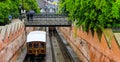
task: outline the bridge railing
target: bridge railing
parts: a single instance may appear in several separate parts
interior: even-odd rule
[[[35,13],[34,18],[64,18],[68,16],[67,14],[60,14],[48,13],[42,13],[40,14],[36,14]]]

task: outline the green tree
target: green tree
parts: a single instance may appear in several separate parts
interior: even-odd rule
[[[22,0],[4,0],[0,1],[0,24],[3,23],[5,23],[5,21],[8,22],[10,21],[7,20],[9,15],[12,15],[14,17],[19,17],[19,5],[23,3],[23,9],[24,8],[25,10],[29,10],[32,9],[36,11],[37,14],[38,12],[39,14],[40,10],[38,7],[37,1],[35,0],[23,0],[23,1],[22,3]]]
[[[105,28],[109,28],[120,27],[120,0],[63,0],[60,2],[60,6],[59,7],[61,12],[68,12],[69,14],[69,19],[73,21],[73,23],[76,22],[76,26],[78,26],[78,27],[82,25],[84,28],[84,30],[92,29],[93,30],[103,30]],[[63,11],[64,8],[65,8],[67,9]]]

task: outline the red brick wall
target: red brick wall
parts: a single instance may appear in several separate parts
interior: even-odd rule
[[[8,25],[4,26],[0,26],[0,62],[8,62],[12,60],[14,57],[14,61],[11,62],[16,62],[17,58],[18,55],[19,57],[20,53],[21,52],[18,53],[18,51],[22,48],[25,43],[25,36],[26,38],[25,33],[24,24],[23,23],[19,21],[19,22],[12,23]],[[16,54],[17,52],[18,54]],[[15,57],[16,55],[16,59]]]
[[[86,32],[82,30],[82,28],[77,29],[76,33],[77,35],[75,38],[75,30],[74,32],[75,28],[73,27],[70,28],[66,27],[62,28],[64,27],[60,28],[59,29],[62,33],[68,42],[72,47],[78,56],[79,58],[80,59],[84,62],[120,62],[120,50],[117,43],[118,42],[115,38],[113,34],[109,36],[105,35],[108,33],[104,32],[106,33],[103,32],[101,37],[99,40],[98,35],[95,31],[93,35],[89,29],[89,32]],[[108,46],[108,42],[110,42],[110,46]],[[110,31],[112,30],[108,31],[106,32],[112,32]]]

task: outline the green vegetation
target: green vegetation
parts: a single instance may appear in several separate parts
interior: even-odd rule
[[[29,11],[31,9],[35,10],[36,13],[40,12],[38,6],[37,1],[35,0],[23,0],[23,1],[22,3],[22,0],[4,0],[0,1],[0,25],[6,23],[10,22],[8,20],[8,16],[11,15],[14,17],[12,18],[18,18],[19,16],[19,5],[23,3],[23,4],[24,5],[22,5],[25,10]]]
[[[70,21],[71,19],[74,24],[75,21],[75,25],[78,26],[76,27],[83,26],[84,30],[88,31],[86,30],[90,29],[95,30],[102,30],[103,32],[104,28],[109,28],[120,27],[120,0],[61,0],[60,3],[59,7],[60,9],[60,13],[64,13],[64,12],[68,13]]]

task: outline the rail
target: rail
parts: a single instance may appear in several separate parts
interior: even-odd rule
[[[64,18],[69,16],[66,14],[61,14],[49,13],[43,13],[39,14],[36,14],[35,13],[34,18]]]
[[[35,14],[33,17],[33,19],[27,20],[25,17],[25,26],[32,27],[41,27],[39,26],[44,27],[51,27],[49,26],[54,27],[59,27],[63,26],[66,27],[70,27],[72,23],[71,24],[71,20],[70,22],[67,17],[68,17],[68,15],[63,13],[63,14],[47,13],[43,13],[39,14]]]
[[[56,62],[81,62],[78,58],[74,53],[72,50],[72,48],[71,50],[69,46],[69,49],[67,44],[66,46],[62,40],[61,40],[59,35],[57,31],[54,31],[50,32],[50,37],[49,35],[52,48],[52,50],[53,54],[52,52],[53,57],[53,61]]]

